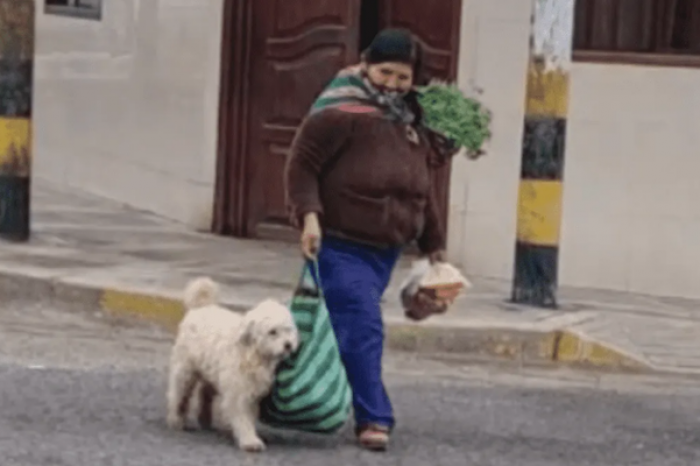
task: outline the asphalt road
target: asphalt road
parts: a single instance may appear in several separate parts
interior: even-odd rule
[[[700,392],[692,381],[585,375],[562,371],[514,371],[478,368],[392,355],[387,362],[387,378],[400,421],[389,452],[380,455],[357,450],[349,432],[329,439],[265,431],[270,450],[259,456],[241,454],[227,437],[211,433],[167,431],[164,422],[164,389],[169,337],[156,331],[111,325],[85,316],[69,315],[43,308],[0,309],[0,466],[155,466],[159,465],[362,466],[368,465],[433,466],[609,466],[632,465],[667,466],[700,464]]]

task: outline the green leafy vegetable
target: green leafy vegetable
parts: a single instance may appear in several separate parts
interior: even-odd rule
[[[419,89],[419,102],[424,110],[425,124],[433,130],[438,132],[451,139],[457,147],[464,147],[469,153],[478,154],[484,144],[491,136],[490,126],[491,120],[491,113],[486,109],[475,99],[467,97],[454,85],[439,83],[432,83]]]

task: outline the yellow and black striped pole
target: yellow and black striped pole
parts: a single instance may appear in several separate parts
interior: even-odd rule
[[[515,262],[511,301],[517,303],[549,308],[557,308],[558,258],[562,209],[562,192],[569,89],[569,77],[573,32],[574,0],[533,0],[532,27],[530,41],[530,57],[527,74],[526,104],[522,148],[522,160],[518,204]]]
[[[31,169],[31,133],[34,37],[35,30],[34,19],[35,0],[0,0],[0,238],[15,241],[27,241],[30,235],[30,191]]]

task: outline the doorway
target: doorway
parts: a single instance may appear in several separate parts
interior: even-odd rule
[[[379,30],[389,26],[409,28],[424,44],[424,60],[430,75],[450,80],[456,77],[461,0],[433,0],[426,2],[403,0],[328,0],[321,2],[302,0],[225,0],[217,174],[213,229],[216,233],[240,237],[297,240],[297,235],[289,225],[284,202],[283,173],[286,155],[295,133],[314,99],[340,68],[359,62],[360,52],[366,48]],[[449,186],[449,166],[438,175],[436,181],[446,221]]]
[[[360,35],[358,47],[358,51],[361,53],[368,47],[381,28],[380,25],[380,0],[361,0],[360,17]]]

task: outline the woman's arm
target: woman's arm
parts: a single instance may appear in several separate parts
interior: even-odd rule
[[[431,186],[430,195],[426,204],[424,215],[425,222],[423,231],[417,242],[419,249],[423,254],[432,256],[444,250],[446,241],[445,236],[444,226],[441,220],[439,206],[436,193],[435,186]]]
[[[432,184],[430,194],[424,213],[425,217],[425,223],[424,230],[421,236],[418,240],[418,246],[422,253],[428,256],[432,262],[440,261],[444,260],[444,250],[446,246],[446,236],[445,229],[446,227],[440,217],[440,212],[436,189],[434,184],[435,176],[431,176]],[[450,160],[459,150],[452,145],[446,137],[424,126],[425,133],[430,147],[430,154],[428,160],[428,165],[433,175],[437,171],[443,170]]]
[[[293,142],[287,161],[285,169],[285,190],[286,202],[294,225],[300,228],[304,226],[304,217],[310,213],[323,214],[323,208],[319,196],[319,177],[322,170],[327,164],[342,148],[346,144],[351,133],[352,123],[349,114],[338,110],[326,110],[308,117],[301,126]]]
[[[441,134],[426,127],[424,127],[425,134],[431,149],[431,154],[429,159],[429,163],[431,167],[438,169],[449,163],[452,158],[459,152],[460,148],[455,146],[448,138]]]

